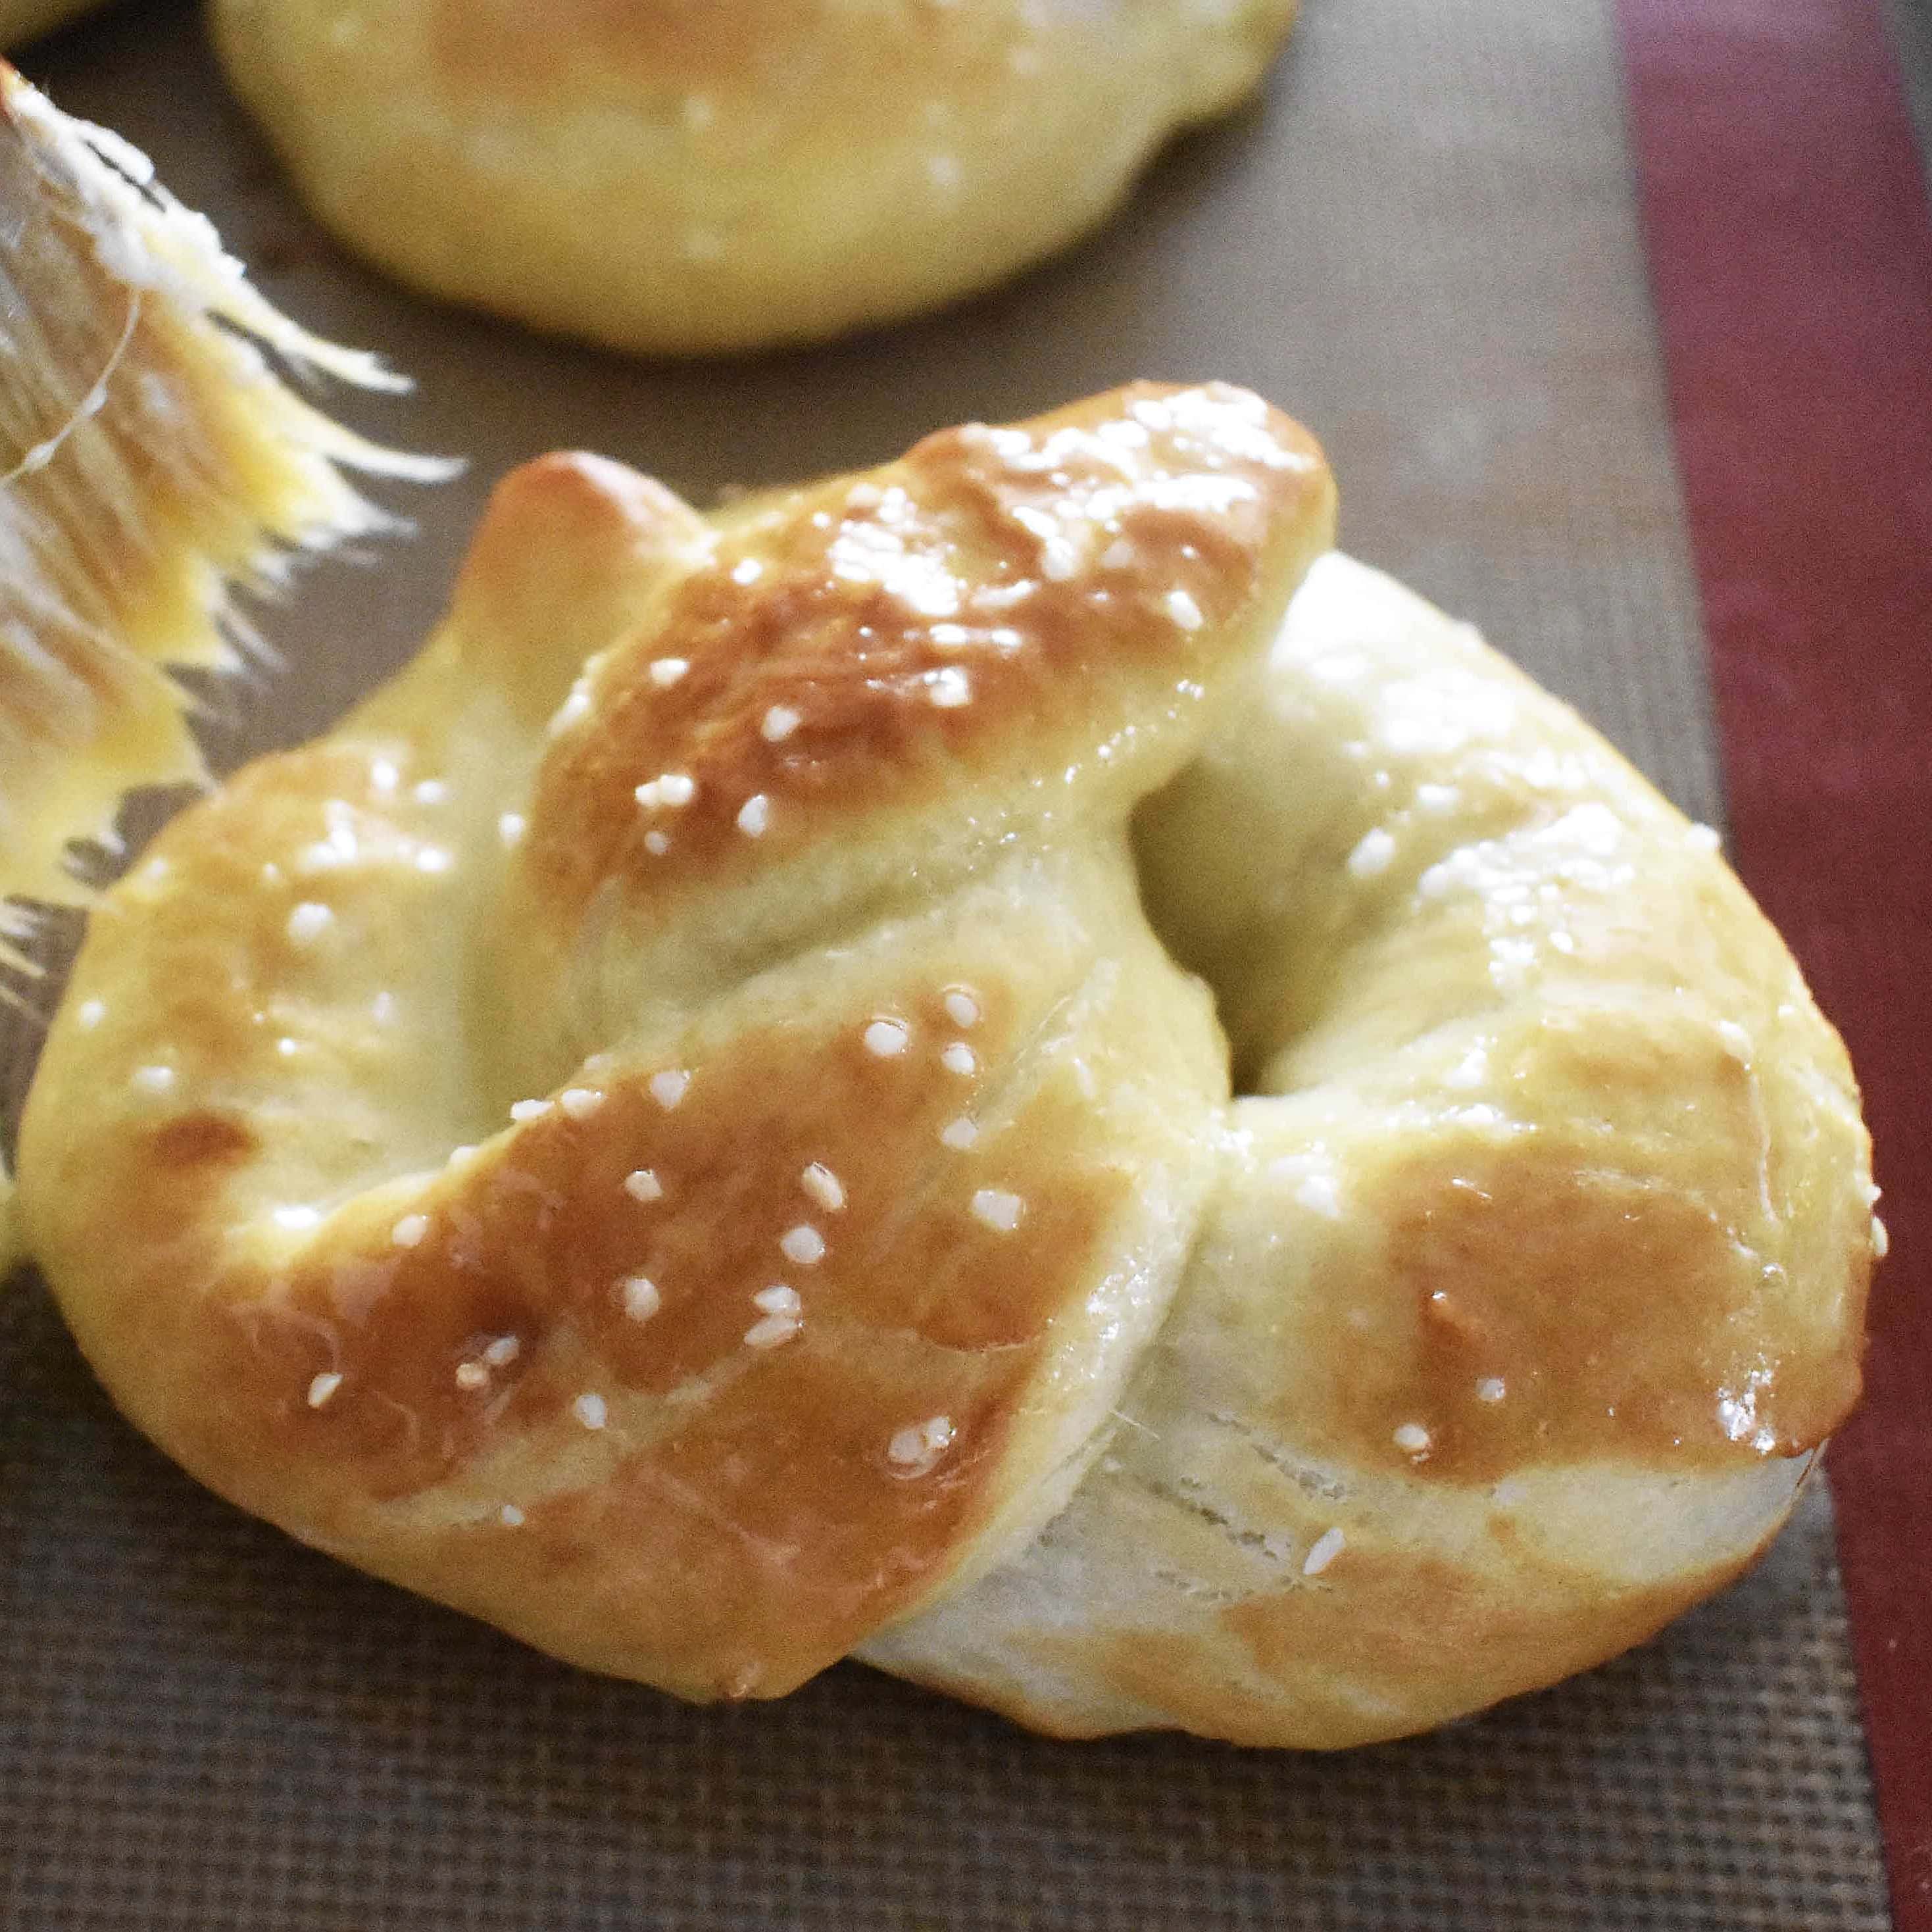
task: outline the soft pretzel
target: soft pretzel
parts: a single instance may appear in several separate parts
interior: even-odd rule
[[[441,629],[416,664],[320,742],[258,764],[176,823],[96,916],[29,1100],[22,1183],[32,1238],[82,1346],[127,1413],[206,1483],[308,1540],[581,1663],[698,1697],[778,1695],[850,1652],[1065,1733],[1169,1724],[1250,1742],[1337,1745],[1422,1726],[1606,1657],[1738,1570],[1781,1522],[1816,1448],[1852,1401],[1871,1232],[1865,1144],[1849,1067],[1786,953],[1712,848],[1568,711],[1387,579],[1329,555],[1332,491],[1306,435],[1243,392],[1138,386],[1014,428],[949,430],[886,468],[698,517],[649,481],[590,457],[545,458],[500,486]]]
[[[1293,20],[1297,0],[1234,0],[1210,8],[1156,0],[1122,7],[1036,0],[214,0],[215,39],[234,88],[263,124],[315,213],[348,244],[425,291],[628,350],[688,355],[822,338],[928,309],[998,281],[1082,236],[1112,212],[1148,156],[1178,128],[1227,111],[1254,88]]]

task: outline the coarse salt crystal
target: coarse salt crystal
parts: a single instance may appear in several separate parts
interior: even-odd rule
[[[669,772],[635,788],[634,795],[640,806],[650,808],[660,807],[677,808],[689,805],[696,794],[696,782],[687,773]]]
[[[965,670],[958,666],[945,666],[928,675],[927,692],[929,702],[938,709],[962,708],[970,702],[972,694],[970,677]]]
[[[1017,1226],[1024,1206],[1021,1196],[1009,1191],[994,1189],[977,1190],[972,1198],[971,1210],[975,1217],[989,1227],[1002,1232],[1010,1232]]]
[[[842,1184],[834,1172],[822,1163],[814,1162],[807,1166],[800,1174],[800,1186],[818,1204],[829,1211],[838,1212],[844,1208],[847,1197]]]
[[[894,1018],[880,1018],[872,1021],[864,1030],[863,1040],[866,1048],[877,1057],[887,1058],[901,1055],[906,1051],[909,1040],[909,1028],[904,1022]]]
[[[767,1349],[784,1343],[800,1331],[801,1324],[794,1314],[782,1312],[767,1315],[746,1331],[743,1339],[746,1345],[754,1349]]]
[[[304,902],[297,904],[289,914],[286,929],[290,940],[299,946],[312,943],[334,923],[334,915],[330,907],[317,902]]]
[[[1351,851],[1346,862],[1346,868],[1353,878],[1364,879],[1376,876],[1388,870],[1397,850],[1395,838],[1385,828],[1375,828],[1364,835]]]
[[[1339,1185],[1334,1176],[1327,1174],[1312,1174],[1303,1178],[1294,1190],[1294,1198],[1300,1204],[1328,1219],[1339,1220],[1342,1216]]]
[[[1330,1527],[1311,1546],[1302,1566],[1304,1575],[1312,1576],[1319,1575],[1327,1569],[1345,1547],[1345,1536],[1340,1528]]]
[[[814,1265],[822,1259],[826,1250],[825,1240],[818,1230],[808,1224],[800,1224],[788,1230],[780,1238],[778,1246],[788,1259],[800,1266]]]
[[[886,1452],[888,1461],[901,1471],[922,1472],[932,1465],[953,1441],[956,1430],[949,1416],[941,1414],[899,1430],[890,1438]]]

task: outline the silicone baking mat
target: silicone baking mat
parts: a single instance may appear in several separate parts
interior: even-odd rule
[[[1168,1736],[1058,1745],[850,1666],[778,1706],[706,1712],[575,1672],[296,1546],[200,1492],[114,1417],[30,1274],[0,1296],[0,1927],[369,1932],[377,1928],[1882,1928],[1893,1924],[1828,1494],[1822,1484],[1758,1574],[1638,1652],[1577,1682],[1421,1740],[1325,1759],[1237,1750]],[[1254,109],[1168,153],[1121,219],[1067,258],[944,317],[806,354],[669,369],[608,358],[414,301],[343,256],[298,212],[261,145],[227,104],[191,9],[126,6],[22,56],[61,104],[128,134],[301,320],[384,353],[419,380],[416,395],[350,412],[379,436],[470,458],[461,481],[401,500],[416,536],[315,572],[264,622],[287,668],[222,695],[208,736],[218,766],[311,734],[412,650],[436,612],[486,488],[512,462],[555,446],[603,449],[694,496],[885,458],[933,426],[1027,413],[1136,375],[1228,377],[1264,391],[1316,429],[1342,479],[1346,544],[1467,617],[1583,710],[1694,815],[1724,822],[1708,662],[1664,354],[1650,295],[1618,10],[1595,0],[1309,0],[1292,46]],[[32,1025],[0,1020],[9,1120],[32,1063]]]

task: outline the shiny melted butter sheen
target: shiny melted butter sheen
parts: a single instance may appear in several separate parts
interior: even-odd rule
[[[598,666],[581,709],[586,724],[562,731],[544,763],[523,860],[566,910],[619,873],[646,898],[692,880],[745,874],[816,842],[852,836],[864,813],[939,799],[962,784],[1055,768],[1048,745],[1089,754],[1084,718],[1100,706],[1192,712],[1215,666],[1255,643],[1240,620],[1263,599],[1283,532],[1324,513],[1330,487],[1317,449],[1300,430],[1249,394],[1218,386],[1176,392],[1142,386],[1018,428],[970,425],[929,436],[900,462],[725,516],[709,556],[668,592],[660,614]],[[668,685],[656,668],[668,659],[688,667]]]
[[[1436,1093],[1348,1117],[1325,1162],[1297,1154],[1276,1160],[1221,1267],[1268,1273],[1268,1232],[1288,1227],[1299,1258],[1290,1322],[1252,1340],[1261,1418],[1312,1452],[1448,1483],[1494,1482],[1515,1469],[1606,1457],[1690,1470],[1734,1466],[1740,1454],[1787,1456],[1817,1447],[1857,1393],[1857,1352],[1838,1330],[1839,1308],[1797,1290],[1782,1259],[1816,1211],[1766,1160],[1766,1097],[1730,1026],[1695,1015],[1564,1011],[1562,984],[1544,981],[1549,1006],[1532,1018],[1501,1018],[1492,1036],[1445,1066]],[[1522,994],[1526,984],[1514,974],[1497,982]]]
[[[226,1333],[211,1432],[241,1466],[310,1454],[375,1499],[399,1502],[454,1482],[498,1506],[507,1483],[526,1532],[554,1551],[614,1550],[698,1681],[742,1695],[832,1660],[931,1580],[988,1510],[1016,1407],[1039,1372],[1056,1314],[1082,1280],[1126,1178],[1097,1152],[1076,1088],[1049,1084],[969,1154],[950,1149],[941,1130],[962,1102],[958,1080],[929,1052],[878,1054],[855,1012],[836,1023],[748,1031],[676,1073],[674,1105],[658,1067],[608,1065],[592,1103],[546,1106],[428,1192],[408,1217],[370,1228],[353,1214],[315,1234],[265,1296],[236,1302]],[[990,1060],[1009,1060],[1018,1031],[1038,1024],[984,962],[974,970],[975,1031]],[[897,998],[912,1040],[928,1048],[955,1026],[960,995],[938,983]],[[550,1444],[536,1487],[502,1445],[533,1441]],[[170,1156],[230,1157],[218,1136]],[[729,1628],[710,1628],[728,1598]]]

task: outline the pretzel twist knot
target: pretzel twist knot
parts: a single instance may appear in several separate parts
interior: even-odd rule
[[[128,1414],[207,1484],[306,1540],[580,1663],[698,1697],[779,1695],[850,1652],[1069,1734],[1165,1724],[1251,1742],[1340,1744],[1423,1726],[1610,1655],[1739,1570],[1783,1520],[1812,1452],[1852,1401],[1872,1234],[1866,1148],[1849,1066],[1786,955],[1712,848],[1568,712],[1418,598],[1328,550],[1333,490],[1306,435],[1240,391],[1141,385],[1017,428],[946,431],[886,467],[699,517],[654,484],[595,458],[545,458],[500,487],[441,628],[417,662],[318,744],[261,761],[176,822],[98,914],[46,1052],[23,1132],[22,1194],[32,1238],[82,1345]]]

